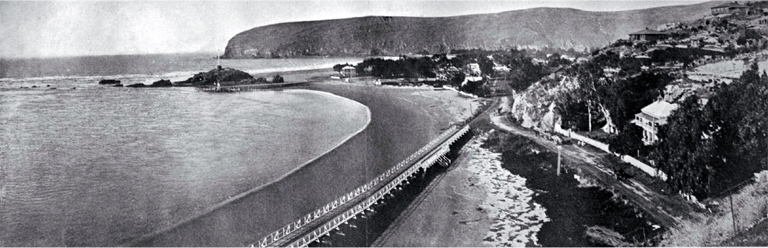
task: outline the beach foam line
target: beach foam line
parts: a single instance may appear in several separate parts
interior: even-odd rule
[[[368,119],[366,123],[362,128],[351,134],[336,145],[330,149],[275,179],[229,198],[219,203],[209,207],[198,213],[181,221],[174,224],[142,236],[125,244],[119,246],[136,246],[134,245],[171,230],[209,214],[226,205],[243,198],[266,187],[278,182],[295,173],[300,170],[341,146],[354,137],[366,130],[370,124],[372,114],[369,108],[363,104],[354,100],[337,95],[332,93],[320,91],[300,89],[287,89],[282,92],[289,92],[293,91],[320,94],[348,101],[352,101],[365,107],[366,112]]]
[[[476,185],[483,187],[488,194],[481,207],[488,210],[488,217],[493,222],[483,240],[484,244],[491,246],[507,246],[524,247],[528,242],[539,246],[537,235],[544,223],[549,221],[544,207],[533,201],[534,191],[525,187],[526,179],[520,176],[511,173],[502,167],[501,155],[480,146],[487,138],[487,134],[482,136],[467,146],[476,151],[470,161],[467,170],[479,179]]]

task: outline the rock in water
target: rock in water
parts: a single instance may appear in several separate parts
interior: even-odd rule
[[[243,71],[238,70],[231,68],[224,68],[220,69],[216,68],[208,72],[203,72],[196,74],[192,77],[184,81],[177,82],[178,85],[207,86],[214,85],[218,80],[222,85],[241,84],[248,84],[257,83],[251,75]]]
[[[120,84],[121,82],[120,80],[110,79],[106,79],[99,81],[98,85],[99,84],[101,85],[104,84]]]
[[[140,88],[148,86],[142,83],[137,83],[135,84],[128,85],[125,87],[136,88]]]
[[[172,87],[173,85],[171,81],[163,79],[152,83],[150,86],[151,87]]]
[[[113,87],[123,87],[123,84],[117,83],[119,84],[114,84]]]

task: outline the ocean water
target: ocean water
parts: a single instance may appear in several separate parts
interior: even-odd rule
[[[216,61],[201,55],[152,55],[148,56],[114,56],[60,59],[3,61],[0,83],[0,224],[0,246],[105,246],[118,245],[191,217],[231,197],[274,180],[334,147],[365,126],[370,117],[366,107],[354,101],[325,93],[305,90],[260,91],[231,94],[213,94],[196,91],[192,88],[159,88],[143,89],[115,88],[96,84],[100,78],[115,78],[131,82],[154,81],[174,74],[182,79],[200,71],[212,69]],[[222,65],[254,72],[267,72],[298,69],[311,69],[342,62],[346,59],[294,59],[290,60],[222,60]],[[161,61],[151,66],[141,61]]]

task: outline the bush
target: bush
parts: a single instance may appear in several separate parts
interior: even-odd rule
[[[275,76],[272,81],[272,83],[283,83],[284,81],[283,77],[282,77],[279,75],[275,75]]]

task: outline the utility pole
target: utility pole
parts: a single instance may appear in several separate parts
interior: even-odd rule
[[[730,200],[730,204],[732,215],[732,220],[734,232],[734,236],[735,235],[739,232],[737,230],[735,214],[733,206],[733,201],[732,194],[729,195]]]
[[[592,132],[591,114],[591,100],[588,100],[588,128],[589,132]]]
[[[560,174],[561,162],[561,153],[562,147],[561,145],[557,145],[558,153],[557,170],[557,176],[561,175]]]

